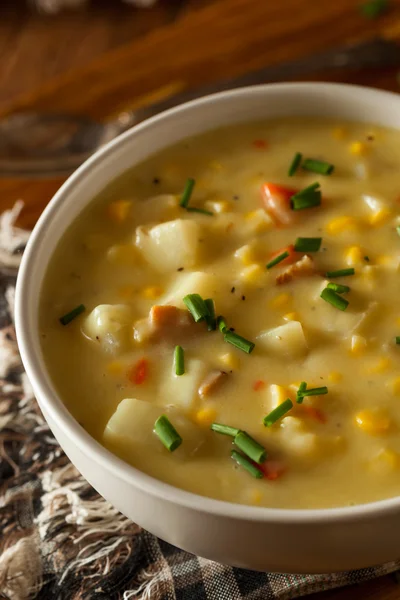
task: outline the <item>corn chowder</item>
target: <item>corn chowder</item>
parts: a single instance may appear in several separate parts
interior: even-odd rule
[[[184,142],[148,160],[112,183],[71,226],[52,257],[42,292],[40,321],[43,352],[52,380],[72,414],[88,432],[118,456],[152,476],[195,493],[234,502],[273,507],[300,508],[346,506],[400,494],[400,309],[398,305],[400,246],[400,133],[362,124],[342,124],[322,120],[288,119],[222,129]]]

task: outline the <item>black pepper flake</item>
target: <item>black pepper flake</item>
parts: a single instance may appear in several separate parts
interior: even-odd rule
[[[230,329],[230,331],[234,332],[235,330],[235,328],[233,327],[228,328]]]
[[[99,336],[96,336],[96,340],[100,341],[98,340],[100,340]]]
[[[240,197],[238,196],[240,195],[233,195],[233,200],[237,201],[237,199],[238,201]]]
[[[154,177],[153,180],[153,184],[158,185],[160,183],[160,179],[158,177]]]
[[[184,267],[181,267],[176,270],[179,272],[180,272],[184,270]]]
[[[372,134],[368,134],[366,139],[369,141],[373,141],[375,140],[375,136]]]
[[[231,289],[231,293],[235,293],[235,287],[232,287]]]
[[[369,260],[371,259],[367,256],[364,256],[364,260],[367,262],[371,261]]]
[[[246,297],[243,295],[242,294],[241,300],[244,301],[245,301]]]

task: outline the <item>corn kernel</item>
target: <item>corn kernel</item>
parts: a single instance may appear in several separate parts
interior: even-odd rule
[[[349,146],[349,152],[354,155],[364,155],[366,154],[368,150],[368,146],[364,143],[359,141],[353,141]]]
[[[267,274],[266,270],[259,264],[255,263],[248,266],[240,272],[240,278],[241,280],[247,283],[256,284],[261,282],[263,276]]]
[[[343,377],[341,373],[333,371],[334,372],[332,372],[328,374],[328,380],[334,383],[336,383],[342,380]]]
[[[274,224],[271,218],[268,214],[264,209],[259,209],[246,213],[244,217],[248,224],[249,229],[250,227],[250,232],[255,234],[262,233],[269,230]]]
[[[393,394],[397,396],[400,396],[400,377],[395,378],[395,379],[388,383],[388,385],[391,389]]]
[[[290,294],[286,293],[281,293],[276,296],[270,300],[269,304],[271,308],[275,308],[275,309],[284,307],[288,305],[291,301],[292,300],[292,296]]]
[[[230,202],[226,200],[210,200],[205,203],[205,208],[210,211],[217,214],[218,214],[231,211],[232,206]]]
[[[364,352],[365,352],[367,346],[367,342],[365,338],[363,336],[355,334],[356,335],[352,335],[351,340],[350,352],[354,355],[358,356]]]
[[[391,423],[390,418],[381,410],[377,409],[373,410],[366,409],[361,411],[355,415],[355,421],[358,426],[366,433],[370,435],[381,435],[385,433],[389,430]]]
[[[255,505],[260,505],[262,501],[263,497],[263,495],[260,490],[254,489],[250,492],[250,502]]]
[[[346,128],[342,126],[338,126],[333,128],[331,133],[333,138],[337,140],[342,140],[346,138],[347,134],[348,133]]]
[[[120,200],[114,201],[108,206],[108,214],[112,220],[116,222],[121,223],[126,220],[129,214],[131,207],[131,201],[127,200]]]
[[[289,397],[289,391],[286,387],[279,385],[275,384],[271,384],[269,387],[270,397],[271,401],[270,410],[275,408]]]
[[[254,247],[248,244],[241,247],[234,252],[234,257],[242,262],[242,264],[247,266],[252,264],[255,262],[256,258]]]
[[[209,163],[209,168],[215,171],[220,171],[223,169],[223,165],[218,161],[214,160]]]
[[[161,296],[163,292],[162,288],[158,286],[149,286],[145,288],[141,292],[144,297],[145,297],[149,299],[155,299]]]
[[[391,211],[386,207],[384,207],[369,216],[369,223],[374,226],[380,225],[381,224],[388,219],[388,218],[391,214]]]
[[[399,468],[400,464],[400,457],[398,453],[393,450],[389,448],[382,448],[374,458],[372,459],[371,464],[374,470],[381,472],[391,472]]]
[[[355,218],[350,216],[341,216],[334,219],[327,224],[326,227],[327,232],[332,235],[336,235],[344,231],[349,230],[353,230],[357,228],[357,222]]]
[[[121,375],[123,371],[123,366],[121,362],[119,361],[113,361],[109,363],[108,363],[106,368],[108,373],[111,375]]]
[[[133,296],[135,289],[133,285],[127,285],[121,286],[118,290],[118,295],[122,298],[127,299]]]
[[[138,258],[137,252],[135,246],[130,244],[123,244],[110,247],[107,253],[107,257],[109,261],[114,263],[130,265],[131,264],[137,264]]]
[[[204,426],[208,426],[216,420],[217,415],[217,411],[212,407],[207,406],[201,409],[196,413],[195,418],[195,422],[199,425]]]
[[[364,259],[365,253],[360,246],[352,246],[347,248],[345,254],[345,258],[346,264],[350,266],[354,266],[359,265],[364,263]]]
[[[231,352],[227,352],[219,357],[220,362],[229,369],[234,370],[238,369],[240,366],[240,361],[239,357],[235,354]]]
[[[289,312],[289,313],[284,314],[282,318],[286,321],[297,321],[299,320],[299,316],[298,313],[294,312]]]
[[[378,362],[373,365],[370,366],[366,371],[367,373],[374,374],[382,373],[386,371],[391,367],[392,363],[391,359],[387,357],[381,357]]]

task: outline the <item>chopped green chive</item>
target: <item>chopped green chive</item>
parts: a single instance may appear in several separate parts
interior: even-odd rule
[[[320,297],[333,306],[338,309],[344,311],[348,307],[349,303],[347,300],[338,294],[334,290],[326,288],[321,292]]]
[[[306,390],[307,386],[306,382],[302,381],[304,382],[301,382],[298,390],[296,394],[296,402],[300,404],[303,402],[304,396],[302,395],[305,390]]]
[[[198,322],[210,316],[208,310],[207,306],[205,302],[199,294],[189,294],[183,298],[183,301],[196,322]]]
[[[334,278],[353,275],[355,274],[355,269],[353,268],[345,268],[347,269],[343,269],[335,271],[329,271],[325,273],[325,277],[330,278]]]
[[[328,394],[328,390],[327,386],[322,386],[320,387],[307,389],[303,391],[299,392],[301,396],[305,397],[310,396],[323,395]]]
[[[216,328],[215,305],[213,300],[211,299],[205,299],[204,302],[207,308],[208,312],[208,316],[206,316],[206,320],[208,328],[208,331],[212,331],[216,329]]]
[[[234,439],[234,444],[245,454],[253,461],[261,465],[265,461],[267,457],[267,453],[264,447],[260,445],[260,444],[244,431],[239,431]]]
[[[298,152],[297,152],[294,156],[288,171],[288,176],[293,176],[297,170],[300,165],[302,158],[302,154]]]
[[[269,427],[276,423],[279,419],[285,415],[293,406],[292,401],[288,398],[268,414],[263,420],[264,426]]]
[[[366,18],[371,19],[375,19],[385,12],[389,6],[389,0],[369,0],[360,5],[360,11],[362,15]]]
[[[155,423],[154,427],[154,431],[168,451],[172,452],[178,448],[182,443],[182,439],[181,437],[169,420],[166,415],[161,415]]]
[[[288,251],[285,251],[271,260],[268,264],[267,262],[266,268],[269,269],[278,264],[290,255]]]
[[[400,336],[396,336],[395,338],[395,342],[398,346],[400,343]]]
[[[302,238],[300,237],[296,239],[294,246],[295,251],[300,252],[316,252],[320,249],[322,241],[322,237],[316,238]]]
[[[234,332],[225,329],[224,336],[224,341],[228,342],[237,348],[249,354],[251,353],[255,346],[255,344],[239,335]]]
[[[181,376],[185,373],[184,360],[184,351],[182,347],[178,345],[175,347],[174,354],[174,360],[175,372],[177,376]]]
[[[188,207],[185,209],[189,212],[198,213],[210,216],[214,216],[214,213],[205,209],[194,207]]]
[[[328,387],[324,386],[316,388],[311,388],[307,390],[307,386],[306,382],[302,382],[300,385],[296,395],[296,403],[302,404],[304,398],[308,396],[323,395],[328,393]]]
[[[334,165],[327,162],[313,159],[305,159],[302,165],[302,169],[309,171],[319,174],[324,175],[330,175],[334,170]]]
[[[254,464],[244,456],[238,452],[232,449],[231,453],[231,457],[235,462],[246,470],[255,478],[262,479],[264,476],[263,472]]]
[[[345,285],[339,284],[332,282],[331,282],[327,284],[327,288],[332,290],[339,294],[347,293],[349,292],[351,288],[350,287]]]
[[[221,333],[225,333],[228,329],[226,322],[223,316],[218,316],[217,320],[217,324],[219,329]]]
[[[239,434],[240,430],[236,428],[229,426],[221,424],[216,423],[212,423],[210,427],[212,431],[225,435],[233,437],[235,437]]]
[[[180,200],[180,206],[184,208],[187,208],[192,194],[193,189],[195,185],[195,179],[191,178],[188,178],[186,182],[184,190]]]
[[[76,307],[68,313],[63,316],[59,319],[59,320],[63,326],[67,325],[78,316],[85,311],[85,307],[82,303],[80,305]]]
[[[301,210],[321,205],[321,192],[319,188],[320,184],[317,182],[300,191],[293,195],[290,200],[291,202],[291,208],[294,210]]]

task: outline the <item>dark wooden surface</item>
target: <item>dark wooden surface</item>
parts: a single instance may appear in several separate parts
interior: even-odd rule
[[[354,41],[371,38],[379,35],[400,41],[400,0],[393,0],[391,10],[378,20],[371,21],[361,18],[358,8],[359,0],[335,0],[331,2],[312,2],[305,0],[162,0],[153,8],[140,10],[125,6],[117,0],[95,0],[83,11],[70,11],[52,17],[33,14],[26,10],[26,2],[21,0],[0,0],[0,116],[27,109],[79,112],[99,118],[105,118],[123,109],[150,102],[152,98],[238,74],[270,64],[274,64]],[[20,197],[26,202],[20,225],[32,228],[40,213],[63,180],[59,178],[46,181],[22,181],[0,178],[0,212],[11,205]],[[362,585],[311,596],[316,600],[400,600],[400,587],[391,575]],[[307,78],[354,82],[399,91],[397,69],[385,68],[378,71],[319,73],[310,73]]]

